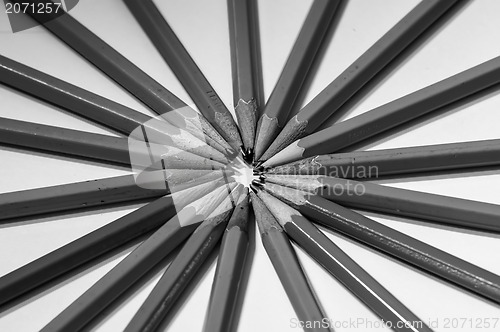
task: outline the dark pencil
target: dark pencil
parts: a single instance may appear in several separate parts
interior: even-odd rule
[[[267,206],[276,219],[290,237],[314,259],[364,303],[376,314],[396,331],[432,331],[429,327],[384,287],[328,238],[315,226],[297,211],[264,191],[260,189],[257,194]]]
[[[189,107],[169,112],[156,119],[96,94],[17,62],[0,55],[0,82],[18,90],[62,108],[72,113],[98,123],[126,135],[130,135],[136,128],[142,125],[148,126],[149,129],[158,131],[163,134],[172,133],[171,137],[174,141],[179,131],[185,130],[203,142],[220,151],[227,154],[230,147],[208,122],[200,115]],[[179,118],[183,120],[175,122],[171,121]],[[173,129],[169,122],[178,127]],[[192,123],[196,123],[199,127],[193,127]],[[191,119],[189,124],[185,118]],[[196,141],[193,136],[189,139]]]
[[[372,46],[346,69],[296,115],[287,123],[280,134],[262,157],[262,160],[266,160],[280,151],[295,140],[313,133],[325,120],[333,114],[378,73],[390,63],[405,49],[410,45],[449,10],[458,0],[423,0],[404,17]]]
[[[245,264],[249,243],[248,225],[249,213],[250,208],[249,203],[248,188],[246,188],[242,195],[241,203],[235,207],[235,210],[229,221],[223,236],[219,254],[206,317],[204,325],[203,331],[208,332],[227,332],[232,331],[236,301],[240,290],[242,275],[244,271]]]
[[[290,204],[304,215],[324,226],[333,230],[344,234],[358,241],[394,257],[405,263],[415,266],[428,273],[434,275],[488,300],[500,304],[500,276],[483,269],[459,258],[359,214],[316,195],[266,182],[264,188],[272,194]]]
[[[22,148],[35,149],[50,153],[67,154],[73,157],[94,159],[100,162],[113,163],[130,166],[128,143],[126,138],[105,135],[68,129],[22,121],[4,118],[0,118],[0,144],[7,144]]]
[[[488,88],[500,82],[500,57],[496,57],[479,65],[421,89],[367,112],[331,126],[294,142],[264,163],[267,166],[279,165],[307,157],[323,154],[332,153],[346,147],[435,111],[445,106]]]
[[[228,186],[220,187],[212,193],[201,198],[189,204],[177,213],[178,214],[168,221],[138,247],[126,257],[62,312],[44,327],[41,331],[79,331],[123,293],[170,253],[193,232],[196,228],[212,211],[218,205],[228,196],[228,191],[237,185],[233,183]]]
[[[158,189],[154,190],[142,188],[136,184],[133,175],[125,175],[123,176],[113,177],[68,184],[26,190],[0,194],[0,220],[31,216],[37,216],[46,213],[50,213],[67,211],[93,207],[105,207],[111,204],[130,202],[156,198],[168,194],[168,189]]]
[[[482,202],[397,188],[366,182],[358,182],[353,180],[317,175],[301,176],[268,175],[265,181],[309,192],[348,207],[359,209],[379,212],[399,216],[417,218],[475,230],[500,232],[500,205],[491,204]]]
[[[258,53],[260,49],[258,27],[256,23],[257,12],[256,1],[250,0],[227,0],[228,16],[233,84],[233,101],[235,112],[239,125],[246,156],[253,158],[256,125],[260,100],[259,73],[260,66],[259,63],[260,58]]]
[[[61,16],[55,13],[41,12],[27,12],[30,16],[38,22],[43,24],[43,26],[103,72],[140,100],[149,107],[156,113],[160,115],[169,111],[185,107],[185,103],[131,62],[75,19],[68,12]],[[13,0],[12,2],[21,4],[24,0]]]
[[[124,331],[130,332],[145,331],[156,331],[159,325],[164,319],[180,295],[187,286],[210,254],[220,241],[235,205],[239,204],[238,200],[242,191],[242,186],[238,186],[237,189],[233,190],[219,206],[211,213],[206,218],[190,237],[176,257],[169,266],[148,297],[129,323]]]
[[[151,143],[146,146],[147,138],[137,139],[111,136],[75,130],[4,118],[0,118],[0,144],[7,144],[22,148],[41,150],[48,153],[66,154],[73,157],[94,159],[100,162],[113,163],[124,165],[131,165],[131,156],[138,160],[149,159],[152,153],[157,161],[164,156],[176,156],[178,160],[166,160],[170,168],[179,168],[171,166],[178,164],[180,160],[185,160],[196,166],[219,161],[216,165],[227,162],[227,157],[216,150],[209,147],[201,142],[194,142],[177,130],[178,134],[175,139],[170,135],[157,132],[157,138],[163,143]],[[179,150],[174,146],[180,141],[189,152]],[[147,134],[151,134],[154,130],[148,130]]]
[[[219,132],[232,147],[239,150],[243,144],[237,127],[233,117],[222,101],[168,24],[153,2],[150,0],[123,0],[127,6],[179,80],[189,94],[200,111]]]
[[[287,236],[283,230],[264,203],[251,191],[251,199],[256,221],[261,234],[261,240],[287,295],[292,305],[299,320],[305,322],[310,322],[313,324],[321,323],[326,317],[316,296],[302,268],[294,250]],[[331,331],[330,328],[321,325],[317,328],[312,331]]]
[[[328,29],[340,0],[315,0],[312,5],[276,85],[271,94],[257,125],[257,129],[255,147],[255,161],[259,160],[263,154],[279,133],[283,127],[293,106],[312,65]]]
[[[94,231],[67,244],[5,275],[0,278],[0,305],[4,304],[88,262],[159,227],[165,222],[172,217],[183,207],[190,202],[199,198],[211,192],[216,188],[226,184],[226,179],[207,183],[163,197]]]
[[[289,175],[295,174],[310,175],[316,174],[348,178],[376,178],[388,175],[402,175],[406,174],[413,175],[424,172],[433,171],[442,171],[500,165],[500,140],[485,140],[435,145],[368,151],[358,151],[317,156],[269,169],[266,173]]]
[[[0,82],[9,86],[63,108],[68,111],[104,125],[120,132],[126,135],[130,134],[135,128],[151,119],[148,115],[138,112],[125,106],[81,88],[0,55]]]

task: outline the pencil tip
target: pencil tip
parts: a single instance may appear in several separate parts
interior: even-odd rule
[[[262,164],[265,162],[260,160],[256,162],[254,160],[253,166],[258,169],[260,169]]]

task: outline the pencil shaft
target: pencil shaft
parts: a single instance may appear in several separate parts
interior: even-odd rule
[[[263,157],[262,160],[266,160],[297,139],[313,133],[324,121],[334,113],[377,74],[396,58],[399,54],[409,46],[447,12],[458,0],[426,0],[421,2],[346,69],[296,115],[287,124],[276,140]]]
[[[366,182],[360,182],[348,179],[322,176],[267,176],[266,181],[310,192],[332,201],[352,208],[379,212],[387,214],[413,218],[417,218],[458,227],[463,227],[475,230],[500,232],[500,205],[490,204],[476,201],[397,188]]]
[[[72,113],[93,121],[128,136],[132,134],[134,130],[142,125],[146,126],[150,130],[160,131],[156,134],[169,137],[174,145],[182,148],[182,142],[178,137],[181,133],[186,136],[191,135],[189,140],[205,143],[223,153],[227,153],[227,147],[223,147],[219,142],[223,141],[223,137],[218,137],[211,125],[207,124],[205,119],[195,111],[187,107],[176,110],[180,116],[174,116],[172,111],[155,119],[147,115],[59,79],[46,74],[0,55],[0,82],[45,101],[60,107]],[[193,128],[183,117],[194,118],[193,114],[197,115],[193,122],[201,128]],[[174,117],[178,121],[173,121]]]
[[[242,144],[238,129],[231,114],[182,44],[155,5],[151,0],[123,0],[139,23],[189,94],[200,111],[229,143],[235,148],[239,148]]]
[[[338,0],[315,0],[308,14],[276,85],[273,90],[265,107],[262,115],[257,126],[257,130],[255,148],[255,157],[257,161],[273,141],[283,127],[306,78],[310,68],[314,61],[340,1]]]
[[[248,193],[246,199],[238,206],[236,206],[223,236],[209,302],[204,327],[204,332],[230,332],[233,325],[235,307],[241,285],[249,243],[248,225],[249,211]]]
[[[5,275],[0,278],[0,305],[4,304],[86,263],[159,227],[167,220],[176,214],[176,208],[181,208],[190,200],[194,200],[208,193],[224,182],[214,182],[168,196],[163,197],[94,231],[51,252]]]
[[[360,266],[329,239],[315,226],[294,209],[263,191],[259,191],[258,194],[271,210],[289,236],[313,258],[363,302],[383,320],[390,323],[397,331],[431,331],[423,322]],[[405,322],[402,327],[400,322]]]
[[[228,189],[224,186],[219,188],[212,193],[195,201],[181,210],[117,265],[47,325],[42,331],[79,331],[90,321],[107,307],[137,281],[141,277],[155,266],[192,233],[203,219],[205,210],[209,208],[210,202],[214,205],[226,198]]]
[[[341,122],[296,141],[270,159],[266,166],[278,165],[297,160],[303,157],[332,153],[389,130],[428,114],[432,113],[444,107],[488,88],[500,82],[500,56],[424,88],[357,116]]]
[[[2,212],[0,216],[0,220],[4,220],[22,217],[32,216],[36,216],[47,213],[71,211],[79,209],[94,207],[104,207],[108,205],[124,202],[130,202],[140,200],[151,199],[167,194],[169,190],[163,189],[145,189],[138,186],[135,181],[132,175],[121,176],[67,184],[0,194],[0,209]]]
[[[130,134],[136,127],[151,119],[148,115],[138,112],[125,106],[91,92],[22,64],[0,55],[0,82],[28,94],[62,108],[72,113],[94,121],[126,135]]]
[[[344,234],[358,241],[390,255],[402,261],[417,267],[426,272],[437,276],[466,290],[496,303],[500,303],[500,276],[490,272],[443,251],[350,210],[318,196],[296,191],[275,185],[272,190],[270,185],[266,185],[266,190],[286,201],[290,199],[299,202],[296,198],[302,197],[303,201],[298,204],[292,203],[301,213],[326,227]]]
[[[73,157],[94,159],[100,162],[109,163],[114,163],[128,166],[130,163],[128,147],[128,143],[126,138],[116,137],[68,129],[21,121],[4,118],[0,118],[0,143],[14,145],[17,147],[41,150],[51,153],[66,154]]]
[[[40,13],[36,12],[29,15],[37,21],[43,23],[43,26],[77,52],[140,100],[158,114],[162,114],[171,110],[185,107],[185,103],[123,56],[109,45],[80,23],[68,13],[59,16],[54,13]],[[24,0],[14,0],[15,3],[22,3]],[[57,19],[50,19],[57,16]]]
[[[325,316],[321,307],[310,285],[287,235],[263,202],[255,194],[251,193],[253,207],[256,219],[261,235],[262,242],[287,295],[296,313],[299,320],[305,322],[322,322]],[[313,331],[331,331],[328,327],[322,325]]]
[[[166,271],[139,310],[125,329],[126,332],[139,331],[154,331],[163,320],[172,308],[174,304],[216,246],[217,246],[226,226],[232,210],[228,210],[217,216],[205,220],[190,237],[174,260],[169,266]]]
[[[260,54],[259,35],[257,23],[257,2],[250,0],[228,0],[229,35],[230,37],[231,57],[233,84],[233,101],[235,113],[239,123],[242,138],[247,154],[253,153],[256,126],[259,104],[261,100],[260,93]]]
[[[317,156],[271,169],[267,173],[276,174],[296,174],[311,175],[315,174],[348,178],[376,178],[389,175],[413,175],[430,171],[442,171],[500,165],[500,140],[477,141],[393,149],[365,151],[358,151]]]

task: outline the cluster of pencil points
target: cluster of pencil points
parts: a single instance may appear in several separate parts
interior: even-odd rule
[[[180,248],[158,283],[127,326],[126,331],[153,331],[166,324],[182,294],[218,245],[220,249],[204,330],[225,332],[234,329],[235,306],[245,271],[252,210],[267,252],[300,321],[320,322],[326,317],[290,242],[296,243],[383,320],[395,327],[402,321],[409,323],[397,331],[431,331],[416,315],[336,245],[315,224],[322,226],[500,305],[500,277],[481,268],[349,209],[353,208],[485,231],[500,232],[500,206],[378,185],[365,180],[384,176],[500,165],[500,140],[494,140],[375,151],[337,152],[345,148],[402,125],[500,83],[500,57],[494,59],[353,118],[319,131],[321,121],[335,113],[406,48],[440,21],[448,17],[457,0],[424,0],[296,115],[289,116],[321,46],[343,5],[341,0],[315,0],[271,96],[264,106],[259,78],[258,29],[255,0],[228,0],[229,23],[236,121],[151,0],[123,0],[194,101],[200,115],[69,15],[51,21],[33,14],[46,28],[161,116],[160,121],[0,55],[0,82],[113,129],[124,136],[112,137],[2,119],[0,130],[1,143],[129,166],[142,166],[139,174],[0,195],[1,219],[32,216],[114,203],[155,198],[153,202],[0,278],[0,305],[5,304],[147,233],[146,240],[41,330],[44,331],[81,331],[94,319],[176,249]],[[254,176],[243,184],[234,180],[235,173],[247,170]],[[343,171],[348,168],[374,168],[376,173]]]

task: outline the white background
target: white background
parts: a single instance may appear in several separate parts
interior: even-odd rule
[[[398,67],[343,118],[348,118],[500,55],[500,2],[495,0],[476,0],[470,2]],[[335,242],[421,318],[425,321],[439,321],[435,331],[475,331],[469,327],[454,329],[444,327],[445,319],[469,319],[500,318],[498,307],[436,279],[338,236],[328,233]],[[225,0],[156,0],[163,14],[228,107],[233,109],[226,4]],[[146,108],[104,75],[41,27],[12,34],[4,10],[0,14],[0,54],[6,56],[144,112],[149,113]],[[311,99],[376,40],[419,2],[412,0],[350,0],[335,32],[328,37],[329,43],[304,101]],[[139,207],[139,204],[54,217],[41,218],[0,226],[0,276],[5,274]],[[72,15],[182,99],[192,104],[188,96],[121,1],[115,0],[81,0]],[[497,91],[486,96],[367,147],[374,149],[499,138],[500,97]],[[129,170],[73,159],[0,147],[0,193],[126,174]],[[258,238],[238,330],[243,331],[299,331],[289,325],[295,314]],[[127,250],[102,262],[0,314],[0,331],[38,331],[125,256]],[[498,235],[460,230],[445,226],[435,227],[429,223],[368,213],[374,219],[500,275],[500,239]],[[260,0],[259,4],[265,95],[269,96],[310,6],[310,0]],[[500,171],[484,171],[396,180],[378,181],[400,187],[499,204],[498,186],[500,182]],[[339,323],[360,319],[376,322],[377,317],[302,252],[298,250],[301,261],[329,317]],[[111,135],[109,131],[0,85],[0,116]],[[213,263],[169,326],[168,331],[201,331],[215,267]],[[131,298],[110,313],[95,329],[99,331],[121,331],[155,284],[158,275],[136,291]],[[357,329],[339,327],[335,331],[384,331],[360,324]],[[479,331],[499,331],[499,321],[496,329],[475,329]]]

